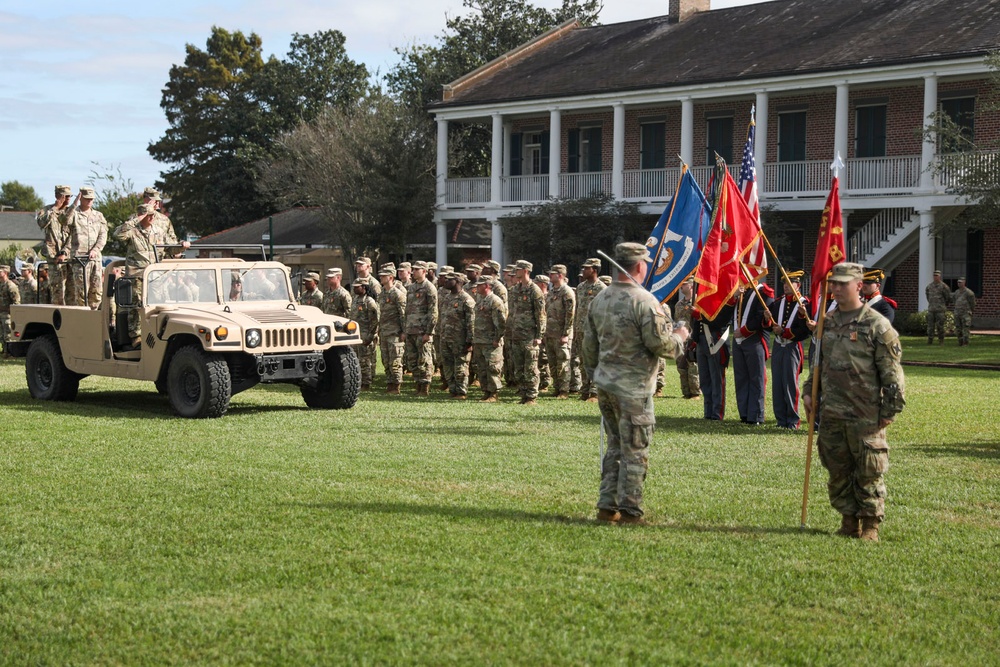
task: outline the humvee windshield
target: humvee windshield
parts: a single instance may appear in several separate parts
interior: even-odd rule
[[[174,268],[170,269],[150,271],[147,278],[147,305],[156,305],[176,303],[218,303],[217,274],[216,269],[202,269],[186,270]]]
[[[223,289],[226,302],[237,301],[263,301],[268,300],[291,301],[285,275],[282,270],[274,268],[252,268],[244,271],[232,271],[224,272],[223,281]]]

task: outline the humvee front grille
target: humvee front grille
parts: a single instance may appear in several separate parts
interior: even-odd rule
[[[311,327],[294,327],[289,328],[263,329],[263,346],[264,350],[299,348],[314,349],[313,339],[314,329]]]

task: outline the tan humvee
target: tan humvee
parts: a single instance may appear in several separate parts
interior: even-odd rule
[[[167,395],[176,413],[184,417],[219,417],[226,413],[232,395],[262,383],[291,383],[299,386],[306,404],[311,408],[340,409],[353,407],[360,388],[360,365],[352,346],[361,342],[356,322],[326,314],[316,307],[298,305],[293,299],[287,266],[271,261],[248,262],[238,259],[179,259],[157,262],[143,269],[127,268],[133,279],[119,277],[127,269],[121,260],[106,267],[102,307],[95,311],[85,306],[17,305],[11,307],[13,338],[10,353],[26,357],[26,378],[32,398],[67,401],[75,399],[80,380],[88,374],[153,381],[158,391]],[[128,311],[138,309],[142,333],[137,344],[128,337]],[[133,300],[140,276],[142,298]]]

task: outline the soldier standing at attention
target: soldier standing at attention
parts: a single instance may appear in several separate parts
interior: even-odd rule
[[[442,376],[453,399],[467,399],[469,360],[473,345],[474,333],[475,299],[460,287],[461,276],[453,272],[440,276],[448,291],[440,308],[441,326],[441,348]]]
[[[957,279],[957,287],[952,296],[954,307],[954,317],[959,346],[968,346],[973,313],[976,305],[976,297],[974,292],[966,286],[966,280],[964,276]]]
[[[399,264],[396,270],[396,283],[403,287],[405,289],[409,287],[413,282],[411,277],[412,269],[412,263],[404,261]]]
[[[646,246],[639,243],[622,243],[615,248],[615,258],[627,274],[620,274],[617,281],[593,299],[589,306],[582,352],[584,365],[597,387],[599,405],[608,445],[603,461],[597,512],[597,521],[644,525],[642,501],[643,487],[648,465],[648,451],[655,422],[653,403],[656,371],[659,357],[674,357],[682,352],[688,333],[682,326],[674,330],[671,319],[654,296],[641,287],[651,260]]]
[[[65,226],[69,236],[72,275],[75,303],[66,305],[86,305],[93,309],[97,309],[102,301],[102,251],[106,243],[108,231],[107,221],[102,213],[93,208],[95,193],[93,188],[85,187],[80,189],[77,201],[67,214]]]
[[[482,267],[481,275],[493,278],[492,293],[499,297],[506,307],[507,305],[508,292],[500,278],[500,264],[494,260],[488,260]]]
[[[776,300],[769,306],[772,322],[771,330],[774,335],[771,363],[772,376],[772,407],[778,426],[782,428],[799,429],[800,417],[798,409],[799,397],[799,379],[802,367],[803,352],[802,343],[811,333],[807,325],[809,302],[804,298],[801,305],[794,295],[800,288],[803,271],[794,271],[785,273],[795,290],[787,282],[783,283],[784,298]]]
[[[7,349],[7,344],[11,339],[10,305],[20,304],[20,293],[14,281],[9,279],[10,265],[0,265],[0,338],[4,346],[3,359],[12,358]]]
[[[338,268],[331,268],[326,271],[327,289],[324,295],[321,307],[325,314],[349,318],[351,317],[351,294],[341,285],[342,279],[342,269]]]
[[[299,297],[299,304],[304,305],[312,306],[323,309],[324,293],[318,289],[319,275],[315,272],[308,272],[303,279],[303,290]]]
[[[64,294],[71,267],[66,263],[67,257],[68,235],[65,228],[65,215],[69,212],[72,187],[58,184],[55,188],[56,203],[47,206],[36,214],[36,221],[39,227],[44,233],[44,255],[52,264],[52,273],[48,282],[50,294],[49,299],[52,304],[65,305]]]
[[[356,347],[361,369],[361,390],[369,390],[375,370],[376,341],[379,321],[379,309],[377,303],[367,293],[368,282],[361,278],[357,278],[352,284],[354,295],[352,303],[352,319],[358,323],[361,342]]]
[[[372,261],[367,257],[359,257],[355,262],[356,277],[360,278],[366,281],[367,286],[366,290],[368,295],[376,300],[381,290],[380,284],[371,273],[372,267]]]
[[[686,345],[685,353],[676,357],[676,366],[680,379],[682,395],[685,399],[698,398],[701,394],[699,371],[695,350]],[[694,277],[693,276],[682,282],[679,289],[680,293],[678,300],[674,307],[674,315],[673,319],[675,323],[684,323],[687,327],[691,327],[692,318]]]
[[[597,278],[601,267],[601,260],[597,258],[589,258],[582,263],[582,279],[576,289],[576,307],[573,338],[571,349],[570,369],[571,375],[569,392],[579,391],[581,401],[597,402],[596,389],[591,381],[582,365],[581,356],[584,328],[590,303],[607,286]]]
[[[133,307],[128,312],[128,331],[132,349],[140,349],[141,322],[139,306],[143,300],[143,269],[157,261],[155,246],[164,242],[160,234],[162,228],[155,226],[154,210],[150,204],[139,204],[135,216],[120,225],[113,231],[112,236],[126,245],[126,277],[131,279],[133,283]]]
[[[406,316],[404,340],[407,360],[407,365],[413,374],[417,396],[429,396],[429,387],[433,370],[431,347],[438,319],[437,292],[435,287],[426,280],[426,262],[418,261],[412,264],[413,283],[408,291],[406,305]]]
[[[379,299],[379,338],[381,347],[382,361],[385,370],[388,394],[399,395],[403,372],[404,344],[401,337],[404,331],[405,311],[407,300],[406,293],[395,288],[395,270],[383,268],[379,275],[383,289]]]
[[[859,292],[864,272],[860,264],[842,263],[835,266],[828,280],[837,308],[826,316],[820,348],[820,358],[811,376],[803,386],[803,403],[808,414],[812,412],[811,391],[813,382],[819,382],[819,418],[822,423],[817,442],[820,459],[829,474],[828,488],[831,505],[842,514],[842,524],[837,534],[869,541],[878,541],[880,524],[884,518],[886,491],[883,477],[888,467],[888,448],[885,431],[905,405],[905,386],[898,335],[889,322],[863,302]]]
[[[952,296],[948,287],[942,280],[942,274],[940,270],[934,270],[932,282],[925,287],[925,294],[928,302],[927,323],[927,343],[931,345],[936,331],[940,344],[943,344],[944,340],[945,315],[948,307],[952,302]]]
[[[39,303],[44,304],[51,304],[51,295],[49,285],[49,264],[45,261],[41,261],[36,265],[38,277],[38,293]]]
[[[506,308],[499,298],[492,292],[497,282],[488,277],[483,276],[477,282],[478,298],[474,322],[473,352],[480,383],[483,392],[482,402],[497,402],[498,398],[497,394],[501,386],[501,375],[503,363],[503,338],[506,327]]]
[[[551,287],[546,297],[546,318],[545,341],[549,366],[551,373],[553,388],[556,398],[567,399],[569,395],[570,374],[569,363],[575,317],[576,295],[567,284],[567,266],[557,263],[550,268],[549,273]]]
[[[549,366],[547,349],[543,337],[543,341],[539,348],[538,360],[539,374],[539,391],[544,391],[550,384],[551,379]],[[534,282],[542,292],[543,300],[547,300],[548,295],[551,282],[548,276],[540,274],[534,277]]]
[[[546,325],[544,300],[540,288],[532,282],[531,276],[532,264],[525,260],[519,260],[515,263],[517,280],[509,292],[510,305],[508,327],[510,331],[511,366],[521,399],[520,405],[535,405],[538,393],[539,379],[538,357],[541,340]]]
[[[880,292],[880,286],[884,278],[884,270],[877,268],[871,268],[865,270],[862,288],[863,301],[871,304],[871,308],[888,319],[890,323],[893,323],[896,309],[896,303],[884,297]]]
[[[26,262],[22,264],[21,275],[21,279],[19,283],[20,302],[23,304],[34,304],[39,302],[38,293],[38,284],[33,275],[34,271],[32,264]]]

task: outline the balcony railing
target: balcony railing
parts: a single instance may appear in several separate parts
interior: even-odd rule
[[[943,188],[951,188],[957,186],[962,179],[971,175],[973,180],[987,187],[1000,181],[1000,152],[984,152],[986,151],[944,155],[940,161],[941,169],[935,176],[936,186]],[[966,183],[970,185],[975,185],[975,183]]]
[[[505,177],[501,179],[502,189],[502,201],[506,203],[511,202],[540,202],[549,198],[549,175],[533,175]]]
[[[490,177],[477,177],[469,178],[447,179],[446,184],[446,203],[451,204],[482,204],[489,203],[491,196]]]
[[[560,197],[576,199],[584,198],[593,194],[612,194],[612,171],[602,171],[600,172],[566,173],[560,175]]]
[[[681,168],[672,168],[648,169],[643,170],[637,169],[624,171],[623,195],[625,199],[652,200],[661,200],[668,199],[674,195],[680,176]]]

